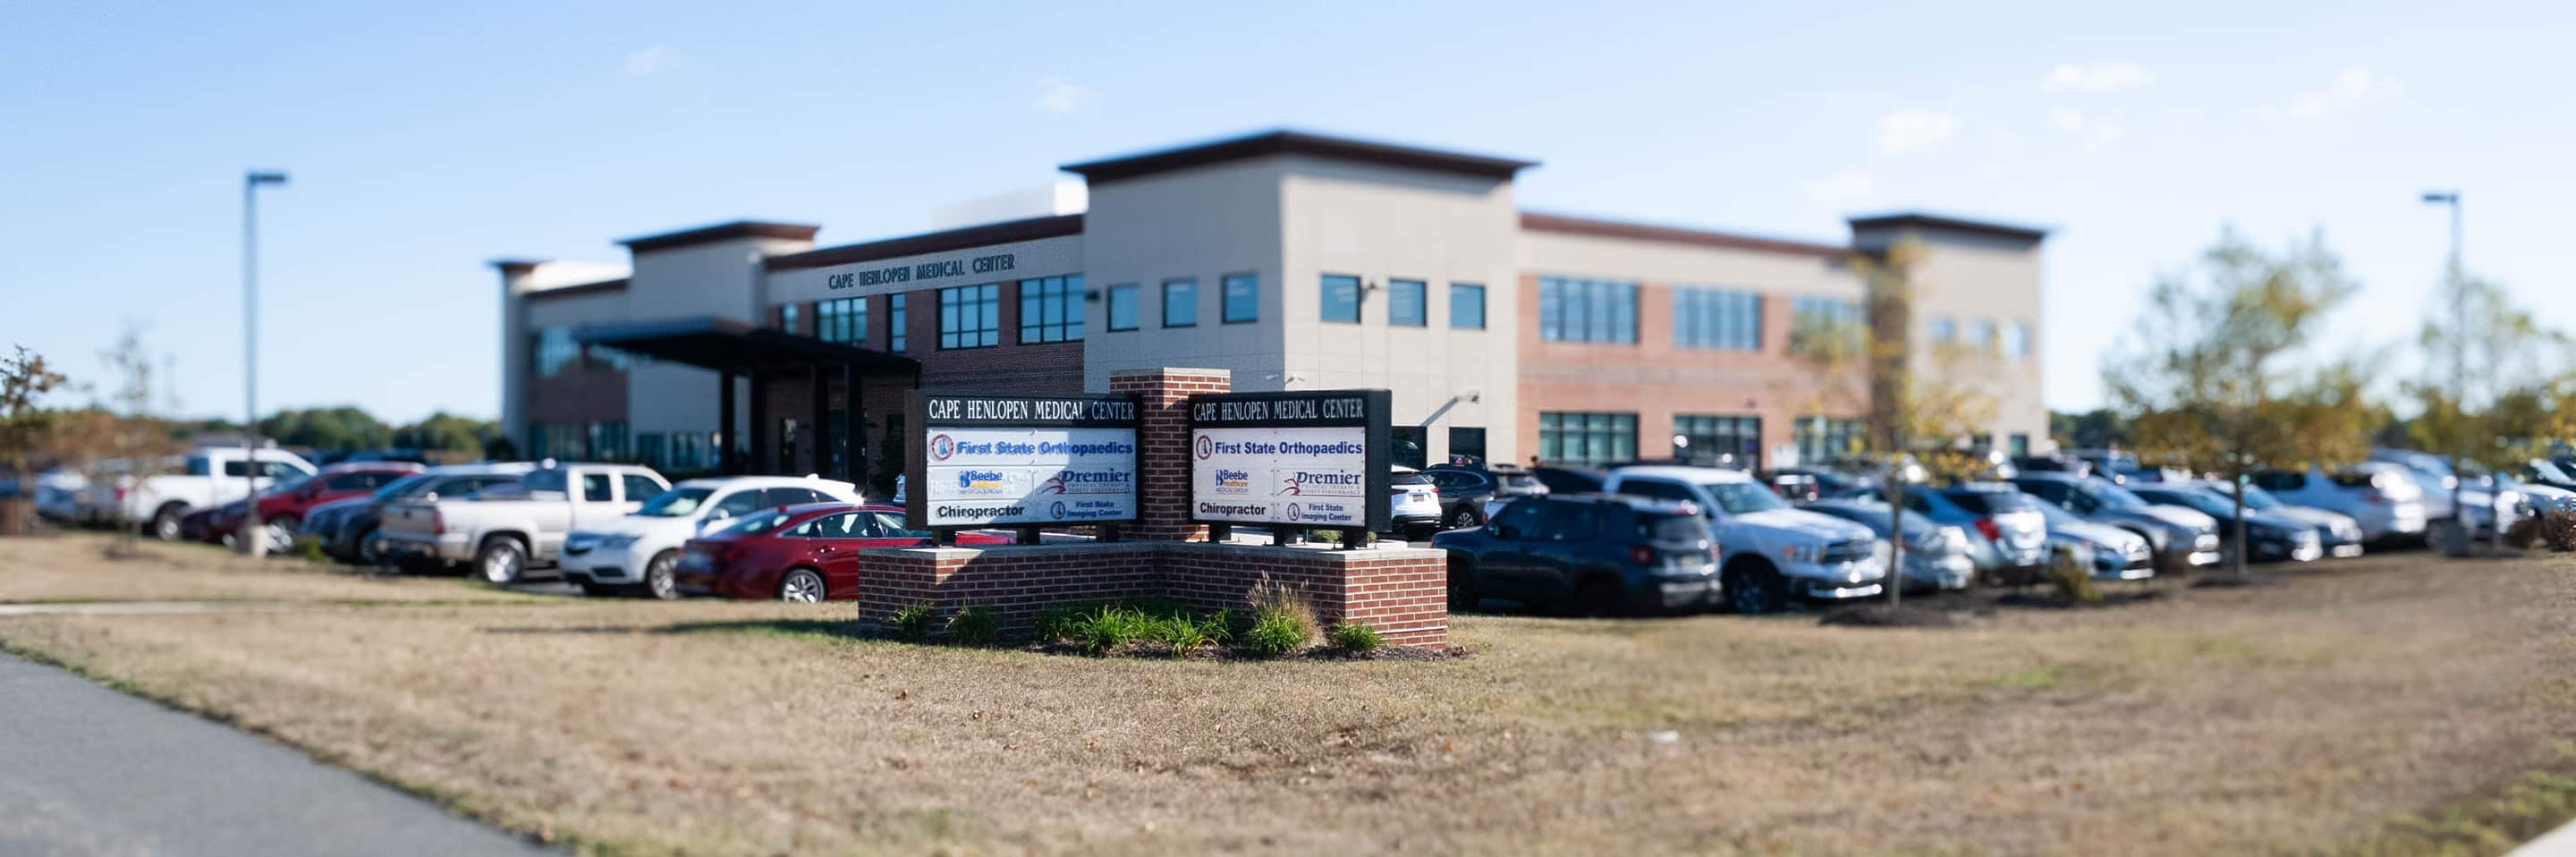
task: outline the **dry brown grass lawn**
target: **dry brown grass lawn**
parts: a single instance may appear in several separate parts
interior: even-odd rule
[[[531,597],[470,585],[455,577],[368,577],[345,567],[285,558],[254,561],[211,546],[144,542],[141,556],[113,561],[104,558],[110,537],[92,533],[66,533],[52,536],[0,539],[0,604],[111,601],[337,601],[360,602],[532,601]]]
[[[421,790],[498,824],[616,853],[1290,851],[2137,854],[2302,853],[2376,837],[2395,819],[2494,794],[2531,771],[2569,764],[2551,742],[2576,736],[2576,566],[2558,559],[2454,564],[2412,554],[2327,565],[2264,588],[2191,590],[2119,609],[1992,611],[1949,631],[1824,628],[1808,617],[1613,622],[1462,616],[1453,633],[1475,656],[1434,663],[1108,660],[916,646],[836,636],[849,606],[604,602],[541,610],[504,606],[330,606],[260,615],[18,617],[0,619],[0,643],[304,746],[327,759]]]

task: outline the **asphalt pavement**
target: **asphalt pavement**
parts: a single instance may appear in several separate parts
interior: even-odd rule
[[[114,692],[59,669],[0,654],[0,855],[461,855],[554,853],[524,840],[446,813],[437,806],[349,772],[316,762],[296,750],[152,702]]]

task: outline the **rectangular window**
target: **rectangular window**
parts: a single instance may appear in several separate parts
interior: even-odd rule
[[[1972,350],[1983,351],[1993,348],[1995,344],[1995,327],[1993,321],[1982,319],[1970,321],[1967,330],[1965,345]]]
[[[1486,429],[1482,427],[1451,427],[1449,431],[1449,459],[1450,463],[1469,464],[1483,463],[1486,458]]]
[[[1859,442],[1864,436],[1866,425],[1862,418],[1832,419],[1817,417],[1803,417],[1793,424],[1793,437],[1799,450],[1802,465],[1813,466],[1845,460],[1857,454]]]
[[[1394,465],[1419,469],[1427,465],[1427,428],[1417,425],[1399,425],[1391,427],[1390,434],[1392,445],[1389,461]]]
[[[1258,320],[1258,276],[1251,273],[1226,274],[1221,281],[1221,322],[1229,324],[1254,322]]]
[[[939,294],[940,350],[983,348],[997,346],[1000,341],[998,283],[940,289]]]
[[[1546,463],[1598,466],[1634,460],[1636,449],[1636,415],[1631,413],[1565,412],[1540,412],[1539,458]]]
[[[639,432],[633,436],[635,457],[638,462],[651,467],[660,468],[667,464],[665,449],[665,434],[650,432]]]
[[[1950,345],[1956,342],[1956,325],[1954,320],[1947,316],[1934,316],[1927,324],[1929,340],[1936,345]]]
[[[908,340],[907,321],[907,294],[894,294],[889,297],[889,307],[888,320],[890,329],[888,340],[890,353],[906,353]]]
[[[1450,327],[1454,329],[1482,329],[1486,328],[1485,287],[1479,284],[1453,283],[1450,292]]]
[[[2010,455],[2017,457],[2028,456],[2030,452],[2030,435],[2026,433],[2013,433],[2008,436],[2008,450]]]
[[[1675,415],[1673,434],[1685,442],[1676,446],[1673,456],[1697,464],[1706,464],[1750,470],[1760,469],[1761,419],[1756,416],[1730,415],[1686,415]]]
[[[1321,320],[1327,322],[1359,323],[1361,319],[1361,285],[1359,277],[1343,275],[1324,275],[1321,279]]]
[[[1389,325],[1422,327],[1427,325],[1427,286],[1422,280],[1389,280],[1388,321]]]
[[[581,348],[573,338],[568,327],[547,327],[540,330],[533,336],[532,361],[533,374],[538,377],[552,377],[576,366],[581,359]]]
[[[1839,337],[1854,345],[1866,341],[1865,316],[1859,303],[1843,299],[1820,297],[1798,297],[1793,300],[1791,347],[1804,348],[1821,342],[1820,337]]]
[[[819,301],[816,306],[814,336],[825,341],[856,345],[865,343],[867,320],[867,299],[862,296]]]
[[[1019,343],[1024,344],[1069,342],[1082,340],[1085,327],[1082,276],[1074,275],[1024,280],[1019,283],[1020,297]]]
[[[1198,317],[1195,279],[1185,279],[1166,280],[1163,284],[1163,326],[1167,328],[1196,326]]]
[[[1540,324],[1542,340],[1549,341],[1612,344],[1635,344],[1637,286],[1634,282],[1549,277],[1540,279]]]
[[[800,310],[800,305],[795,303],[790,303],[779,306],[780,329],[785,332],[794,333],[799,332]]]
[[[627,425],[622,421],[601,421],[587,424],[588,457],[601,461],[625,461],[627,456]]]
[[[1107,331],[1131,331],[1139,328],[1138,301],[1139,285],[1130,283],[1110,286],[1107,290]]]
[[[2029,348],[2029,327],[2025,322],[2015,321],[2007,324],[2003,330],[2002,349],[2005,356],[2014,359],[2021,359],[2028,356]]]
[[[1752,291],[1693,287],[1673,288],[1674,343],[1678,348],[1753,351],[1761,351],[1761,295]]]

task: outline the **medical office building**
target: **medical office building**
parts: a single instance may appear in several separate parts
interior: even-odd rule
[[[816,226],[751,220],[625,239],[626,266],[502,260],[504,427],[525,455],[640,460],[677,473],[715,470],[877,476],[900,466],[903,396],[909,389],[1035,393],[1106,390],[1112,372],[1169,367],[1229,369],[1234,390],[1389,388],[1402,464],[1469,455],[1495,461],[1593,464],[1640,458],[1731,456],[1741,466],[1832,458],[1861,429],[1867,405],[1789,351],[1802,323],[1862,317],[1863,282],[1850,261],[1910,235],[1925,247],[1909,340],[1920,355],[1949,343],[1973,355],[1968,364],[1940,363],[1994,396],[1996,417],[1978,440],[2009,451],[2046,446],[2047,414],[2040,401],[2041,230],[1909,212],[1849,219],[1847,240],[1810,242],[1522,211],[1513,186],[1528,162],[1284,131],[1065,165],[1088,186],[1087,209],[839,246],[817,246]]]

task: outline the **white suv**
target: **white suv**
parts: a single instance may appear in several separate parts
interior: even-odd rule
[[[1886,571],[1874,530],[1855,522],[1793,508],[1759,481],[1740,471],[1684,466],[1635,466],[1613,470],[1603,482],[1601,492],[1683,501],[1692,504],[1708,519],[1711,533],[1720,550],[1720,580],[1729,604],[1741,613],[1777,612],[1793,595],[1836,600],[1881,594]]]
[[[593,596],[627,590],[665,600],[679,596],[674,577],[680,549],[687,540],[718,528],[729,520],[759,509],[822,502],[859,503],[862,497],[853,483],[817,478],[751,476],[687,480],[648,500],[632,514],[567,534],[558,559],[563,576]]]

